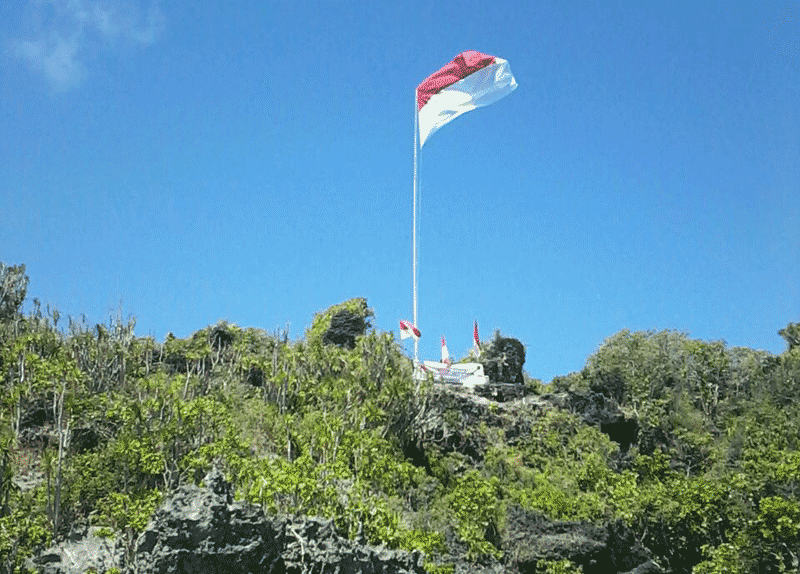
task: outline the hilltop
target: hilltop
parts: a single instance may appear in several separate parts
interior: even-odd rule
[[[0,267],[0,446],[0,572],[76,572],[88,568],[140,572],[199,571],[209,563],[240,572],[319,572],[336,567],[342,572],[429,572],[646,573],[797,572],[800,553],[800,324],[791,323],[779,332],[789,346],[781,355],[694,339],[681,332],[619,332],[601,343],[581,371],[556,378],[547,386],[524,373],[519,397],[503,402],[413,379],[410,361],[392,334],[372,329],[368,303],[359,297],[319,312],[301,340],[289,341],[287,334],[220,322],[183,339],[136,337],[133,319],[90,325],[34,304],[28,316],[20,312],[28,291],[24,267]],[[89,562],[69,565],[67,556],[78,547]]]

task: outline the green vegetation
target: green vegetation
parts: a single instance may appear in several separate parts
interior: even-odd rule
[[[342,535],[426,553],[429,572],[452,572],[446,540],[455,540],[472,560],[503,556],[501,541],[508,511],[513,505],[557,519],[600,523],[622,519],[662,565],[678,572],[798,572],[800,536],[800,324],[790,324],[779,332],[789,346],[781,355],[695,340],[676,332],[620,332],[603,342],[581,371],[544,384],[524,374],[529,393],[562,392],[602,395],[638,424],[638,431],[624,447],[576,414],[561,409],[512,411],[524,431],[510,441],[499,426],[465,425],[459,410],[448,407],[440,416],[441,433],[428,441],[414,429],[431,412],[432,385],[415,386],[409,362],[391,334],[372,331],[367,320],[373,315],[364,299],[354,299],[318,314],[303,340],[220,322],[181,340],[170,335],[163,343],[134,336],[134,321],[118,317],[94,327],[69,318],[65,326],[56,310],[45,309],[35,300],[30,315],[20,313],[29,285],[24,266],[0,268],[0,573],[21,572],[24,559],[79,524],[93,524],[131,545],[161,501],[180,485],[200,482],[215,460],[222,462],[239,498],[262,505],[266,511],[331,517]],[[364,332],[345,344],[325,344],[332,323]],[[567,561],[547,561],[536,564],[538,572],[579,573],[581,568]],[[505,407],[486,409],[495,417],[509,415]],[[36,471],[45,478],[20,487]],[[461,431],[462,444],[447,440]]]

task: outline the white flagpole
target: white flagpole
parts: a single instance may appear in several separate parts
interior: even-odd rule
[[[417,277],[417,211],[418,173],[418,134],[419,130],[418,119],[418,104],[417,91],[415,88],[414,117],[414,169],[413,192],[413,208],[412,251],[412,272],[413,314],[413,325],[419,330],[418,315],[418,307],[417,298],[418,294]],[[414,370],[419,363],[419,343],[418,338],[414,337]]]

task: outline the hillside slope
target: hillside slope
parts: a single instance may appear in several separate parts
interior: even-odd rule
[[[354,299],[317,315],[303,340],[220,322],[182,340],[169,336],[163,343],[135,336],[133,320],[92,326],[69,319],[65,326],[56,311],[19,313],[26,283],[17,281],[0,318],[0,383],[3,389],[0,425],[0,569],[17,573],[28,567],[57,572],[57,553],[48,552],[36,563],[25,560],[51,546],[92,534],[118,549],[113,565],[135,572],[141,539],[158,535],[157,521],[183,492],[203,492],[203,480],[214,467],[230,489],[229,504],[248,505],[267,520],[281,519],[289,538],[315,527],[307,520],[329,520],[333,546],[352,548],[356,554],[380,547],[415,552],[427,572],[797,572],[800,553],[800,435],[798,431],[800,362],[796,323],[781,331],[790,348],[781,355],[694,340],[679,332],[620,332],[604,342],[581,370],[543,385],[526,377],[525,397],[505,403],[413,382],[410,363],[391,333],[375,332],[369,325],[370,310],[363,299]],[[286,544],[275,568],[287,568],[298,548]],[[302,560],[296,571],[315,566]]]

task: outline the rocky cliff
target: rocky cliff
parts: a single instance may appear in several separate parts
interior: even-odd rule
[[[130,574],[290,574],[323,573],[352,574],[424,574],[421,554],[392,550],[342,538],[336,532],[332,521],[309,517],[283,516],[266,516],[259,506],[233,501],[230,486],[216,469],[206,477],[204,487],[182,486],[156,511],[146,529],[138,539],[131,559],[126,561],[120,546],[91,532],[76,540],[68,540],[46,551],[29,565],[45,574],[83,574],[88,571],[100,573],[116,568]]]
[[[216,468],[206,477],[204,486],[185,485],[177,489],[154,514],[127,561],[121,545],[90,530],[44,552],[30,564],[44,574],[79,574],[91,570],[100,573],[116,568],[129,574],[254,573],[423,574],[423,555],[368,545],[362,540],[348,540],[337,533],[332,520],[301,516],[267,516],[261,507],[233,500],[231,486]],[[449,542],[450,561],[456,573],[498,574],[502,572],[535,573],[540,562],[568,560],[582,567],[584,574],[652,574],[664,572],[620,521],[603,525],[549,520],[543,515],[511,507],[497,541],[503,556],[477,565],[466,560],[464,551],[454,539]],[[572,411],[617,438],[625,447],[636,429],[623,417],[616,405],[594,395],[557,394],[500,403],[472,395],[444,390],[434,394],[412,429],[418,456],[424,456],[425,446],[464,453],[475,464],[481,464],[486,447],[482,434],[473,432],[476,427],[502,429],[506,441],[513,443],[530,432],[530,421],[544,413],[556,409]]]

